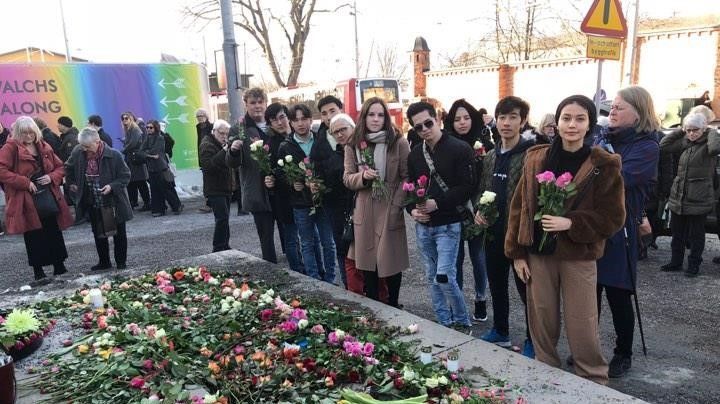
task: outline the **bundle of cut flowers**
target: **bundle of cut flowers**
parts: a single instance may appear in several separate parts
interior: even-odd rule
[[[517,397],[518,391],[500,380],[492,380],[483,388],[472,387],[461,372],[449,372],[440,360],[424,365],[417,360],[417,342],[403,342],[399,336],[405,329],[387,327],[359,312],[330,303],[292,295],[284,296],[270,288],[230,274],[217,274],[200,267],[171,269],[116,283],[106,282],[102,287],[106,303],[104,308],[92,309],[85,288],[67,298],[35,303],[35,310],[69,319],[87,332],[82,337],[65,343],[66,348],[49,356],[25,383],[40,390],[46,402],[96,403],[101,402],[146,403],[297,403],[378,402],[368,400],[417,400],[404,402],[493,403],[508,402]]]
[[[42,315],[38,315],[36,311],[32,309],[27,309],[17,308],[8,313],[4,313],[0,312],[0,350],[4,350],[14,356],[49,333],[55,326],[55,320],[49,320]]]

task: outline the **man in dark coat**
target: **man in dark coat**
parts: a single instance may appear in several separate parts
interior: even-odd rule
[[[74,127],[72,119],[66,116],[61,116],[57,121],[60,134],[61,145],[59,151],[58,157],[64,162],[68,159],[73,150],[78,144],[78,129]]]
[[[234,140],[231,145],[226,144],[230,130],[230,126],[225,120],[218,120],[213,124],[212,136],[205,136],[200,145],[200,164],[203,174],[203,189],[215,218],[215,227],[213,239],[213,252],[229,250],[229,218],[230,198],[236,187],[235,172],[235,165],[229,161],[229,152],[237,152],[243,145],[243,140]]]
[[[200,158],[200,145],[205,136],[212,136],[213,127],[213,123],[209,121],[209,115],[205,109],[200,108],[196,110],[195,115],[198,123],[196,124],[197,142],[197,146],[198,162]],[[204,213],[208,213],[213,212],[207,200],[207,193],[203,192],[203,193],[206,198],[206,205],[199,208],[199,212]],[[202,171],[202,165],[200,164]]]
[[[103,121],[100,115],[92,115],[88,117],[88,126],[96,130],[100,138],[104,143],[110,147],[114,146],[111,136],[104,131],[103,126]]]
[[[130,170],[124,161],[124,155],[101,142],[98,132],[91,128],[84,128],[79,137],[80,146],[73,151],[65,164],[66,180],[77,197],[77,211],[81,218],[88,212],[91,221],[99,263],[90,269],[96,271],[112,268],[109,255],[109,244],[108,239],[112,225],[109,221],[114,219],[115,231],[113,236],[114,256],[117,269],[125,269],[127,261],[127,245],[126,222],[132,219],[133,215],[126,188],[130,180]],[[108,210],[103,207],[113,207],[114,218],[107,216]],[[90,182],[88,178],[97,178]]]
[[[51,146],[55,154],[59,156],[59,152],[61,145],[61,141],[58,135],[57,135],[50,129],[42,118],[38,117],[33,117],[33,119],[42,133],[43,140]]]

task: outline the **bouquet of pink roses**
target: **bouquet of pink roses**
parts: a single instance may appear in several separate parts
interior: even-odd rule
[[[572,182],[573,178],[572,173],[566,172],[556,178],[554,174],[550,171],[546,171],[536,175],[536,179],[540,185],[540,191],[538,197],[538,210],[535,214],[534,221],[540,221],[544,215],[561,216],[565,213],[565,201],[577,193],[576,184]],[[547,240],[548,232],[543,229],[543,235],[538,248],[538,252],[542,252],[544,246]]]
[[[403,191],[407,192],[407,196],[402,205],[407,206],[413,204],[424,204],[427,200],[427,189],[429,182],[427,175],[422,175],[414,182],[404,182],[402,186]]]

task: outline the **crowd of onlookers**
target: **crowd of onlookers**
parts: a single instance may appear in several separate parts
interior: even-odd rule
[[[239,209],[252,215],[264,259],[277,264],[275,228],[290,269],[399,308],[403,271],[410,269],[406,217],[413,218],[416,244],[437,322],[461,330],[488,319],[488,291],[492,298],[493,326],[481,339],[507,348],[512,345],[509,323],[509,274],[525,306],[526,326],[522,354],[559,367],[557,347],[563,313],[575,373],[604,385],[609,377],[622,377],[631,368],[635,318],[631,299],[637,288],[637,264],[655,244],[655,238],[669,228],[672,235],[672,258],[662,271],[683,271],[685,249],[690,249],[685,276],[697,277],[702,259],[706,218],[718,201],[716,168],[720,145],[717,131],[707,125],[715,118],[708,106],[695,107],[684,119],[680,129],[662,132],[649,93],[640,86],[621,89],[610,103],[599,109],[587,96],[570,95],[533,127],[528,124],[530,105],[514,95],[499,100],[492,114],[459,98],[446,113],[439,114],[435,106],[423,101],[410,104],[405,115],[412,129],[405,135],[394,125],[386,103],[380,98],[366,99],[356,120],[343,112],[343,103],[335,96],[326,96],[316,104],[322,123],[313,131],[313,111],[306,105],[269,104],[264,90],[255,87],[244,92],[246,117],[232,124],[220,119],[212,123],[206,110],[196,110],[198,158],[203,177],[204,211],[214,213],[213,252],[230,249],[230,207],[233,197],[239,198]],[[98,115],[90,116],[87,127],[78,132],[68,117],[58,119],[59,137],[40,120],[22,116],[13,124],[8,141],[0,151],[0,178],[7,197],[6,224],[8,233],[24,235],[29,261],[38,283],[46,280],[42,266],[53,265],[55,275],[66,272],[62,230],[74,222],[67,205],[75,205],[75,220],[90,220],[100,261],[93,270],[111,268],[108,238],[113,236],[116,267],[125,268],[127,251],[126,222],[132,218],[135,207],[161,217],[169,207],[177,215],[184,209],[175,192],[172,164],[172,139],[158,120],[144,123],[128,111],[121,115],[124,131],[121,148],[114,149]],[[612,359],[607,363],[600,349],[598,322],[603,293],[610,307],[616,338]],[[470,311],[463,296],[465,244],[472,268],[474,297]]]

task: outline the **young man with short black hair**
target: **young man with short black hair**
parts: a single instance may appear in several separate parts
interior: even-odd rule
[[[487,262],[488,278],[493,304],[493,328],[480,338],[503,347],[511,347],[512,343],[509,334],[509,305],[508,278],[509,272],[513,273],[517,289],[522,301],[526,305],[526,292],[525,285],[515,272],[510,270],[511,262],[504,254],[504,238],[507,225],[508,209],[514,192],[522,173],[526,152],[535,142],[521,138],[521,130],[527,122],[530,106],[523,100],[514,96],[509,96],[500,100],[495,109],[496,127],[500,136],[500,142],[488,153],[483,162],[483,169],[476,195],[481,195],[485,190],[495,192],[498,212],[498,218],[494,224],[489,227],[490,235],[485,249]],[[527,313],[525,309],[526,329],[526,340],[522,352],[524,356],[535,357],[527,325]],[[475,220],[477,224],[486,225],[485,218],[476,213]]]
[[[319,100],[317,106],[321,116],[321,123],[317,133],[319,138],[326,139],[333,150],[336,148],[337,143],[333,136],[328,131],[331,119],[338,114],[344,112],[343,107],[343,103],[336,97],[332,95],[328,95]]]
[[[408,172],[409,182],[416,182],[422,175],[429,179],[425,201],[417,204],[410,204],[406,208],[416,222],[416,240],[426,272],[426,279],[429,285],[431,300],[438,322],[445,326],[470,327],[471,323],[465,303],[463,294],[457,282],[457,269],[455,264],[461,240],[463,213],[467,215],[471,214],[465,207],[476,185],[474,159],[474,152],[469,145],[442,131],[434,108],[427,102],[419,102],[410,105],[407,111],[407,118],[422,141],[418,146],[412,149],[408,158]]]

